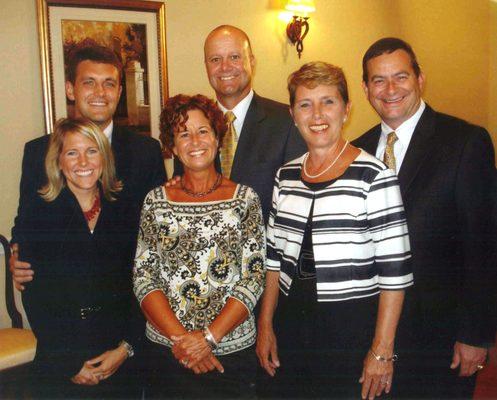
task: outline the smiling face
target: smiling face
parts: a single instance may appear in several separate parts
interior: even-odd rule
[[[217,99],[224,106],[229,109],[234,108],[250,91],[254,65],[254,60],[247,38],[239,31],[234,29],[224,28],[222,30],[214,31],[207,37],[204,48],[205,64],[209,81],[216,94]]]
[[[370,103],[385,123],[393,129],[398,128],[401,124],[407,120],[418,110],[421,99],[421,94],[424,83],[424,76],[422,73],[417,77],[412,67],[411,60],[407,52],[403,50],[397,50],[389,54],[386,53],[371,59],[367,62],[368,82],[363,84],[363,88]]]
[[[103,158],[98,146],[94,141],[80,133],[74,132],[70,132],[65,135],[61,152],[59,156],[59,166],[63,175],[65,176],[68,188],[76,195],[95,191],[98,180],[102,174],[103,166]]]
[[[189,169],[195,171],[201,171],[211,167],[214,168],[214,161],[217,154],[218,142],[216,135],[209,121],[201,110],[195,109],[187,112],[188,119],[185,125],[185,129],[180,129],[174,132],[174,143],[173,152],[179,159],[182,163],[185,169]]]
[[[342,127],[350,111],[350,103],[345,103],[335,85],[319,85],[312,89],[306,87],[301,85],[297,87],[295,94],[295,101],[293,106],[290,111],[295,122],[310,151],[317,148],[328,150],[337,143],[341,134]]]
[[[66,83],[66,94],[69,99],[75,101],[75,117],[87,119],[98,125],[101,129],[105,129],[111,122],[117,106],[122,89],[119,82],[119,71],[114,65],[110,64],[94,62],[86,59],[77,65],[75,83],[68,81]]]

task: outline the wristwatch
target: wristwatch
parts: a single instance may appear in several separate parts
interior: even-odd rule
[[[130,358],[134,356],[134,350],[132,346],[127,342],[123,340],[119,343],[119,346],[123,345],[127,353],[128,358]]]

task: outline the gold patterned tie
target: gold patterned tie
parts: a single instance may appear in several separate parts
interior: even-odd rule
[[[396,172],[396,161],[394,151],[394,145],[398,138],[395,132],[393,131],[388,134],[387,138],[387,142],[386,146],[383,160],[386,165],[391,169]]]
[[[225,135],[223,140],[223,144],[221,148],[221,166],[223,175],[228,178],[230,177],[233,161],[235,155],[237,144],[237,137],[235,128],[233,123],[236,117],[232,111],[227,111],[225,114],[228,124],[228,129]]]

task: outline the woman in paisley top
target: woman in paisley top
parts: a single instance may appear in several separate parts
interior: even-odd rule
[[[253,397],[257,363],[252,347],[256,338],[253,309],[263,289],[265,270],[265,238],[263,221],[258,196],[251,188],[233,183],[216,171],[215,160],[227,126],[225,118],[214,102],[201,95],[192,96],[178,95],[168,100],[161,116],[161,140],[163,145],[172,151],[182,164],[185,173],[173,185],[157,187],[148,194],[143,204],[134,272],[135,293],[148,320],[146,333],[149,350],[149,383],[147,397],[197,398],[202,397]]]

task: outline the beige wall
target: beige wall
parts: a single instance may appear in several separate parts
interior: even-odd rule
[[[0,66],[0,168],[0,233],[9,237],[18,199],[18,189],[23,146],[25,142],[43,133],[43,118],[38,46],[36,31],[36,10],[34,1],[25,1],[8,0],[2,2],[2,22],[0,26],[0,52],[2,59]]]
[[[492,135],[494,146],[497,147],[497,0],[490,1],[489,26],[489,69],[488,74],[489,88],[488,111],[488,123],[487,127]]]
[[[315,0],[317,11],[311,18],[311,29],[304,43],[305,47],[302,59],[298,59],[294,48],[287,43],[284,34],[285,23],[278,19],[278,11],[275,7],[281,0],[167,0],[167,39],[170,87],[171,95],[181,92],[213,94],[206,79],[202,59],[203,38],[213,28],[221,23],[235,24],[248,32],[258,61],[254,87],[258,93],[284,102],[287,98],[285,87],[286,76],[304,62],[319,59],[342,66],[348,78],[354,113],[346,128],[346,136],[352,139],[377,122],[377,118],[364,98],[360,84],[362,54],[373,41],[384,36],[401,36],[413,44],[427,76],[426,100],[440,110],[457,115],[490,128],[493,134],[497,133],[496,27],[497,17],[496,5],[486,0]],[[31,0],[2,0],[2,15],[8,15],[0,26],[0,53],[3,57],[0,72],[2,95],[0,99],[0,185],[1,189],[0,232],[8,235],[16,211],[23,143],[41,134],[44,128],[37,42],[35,1]],[[9,63],[4,60],[17,60]]]

